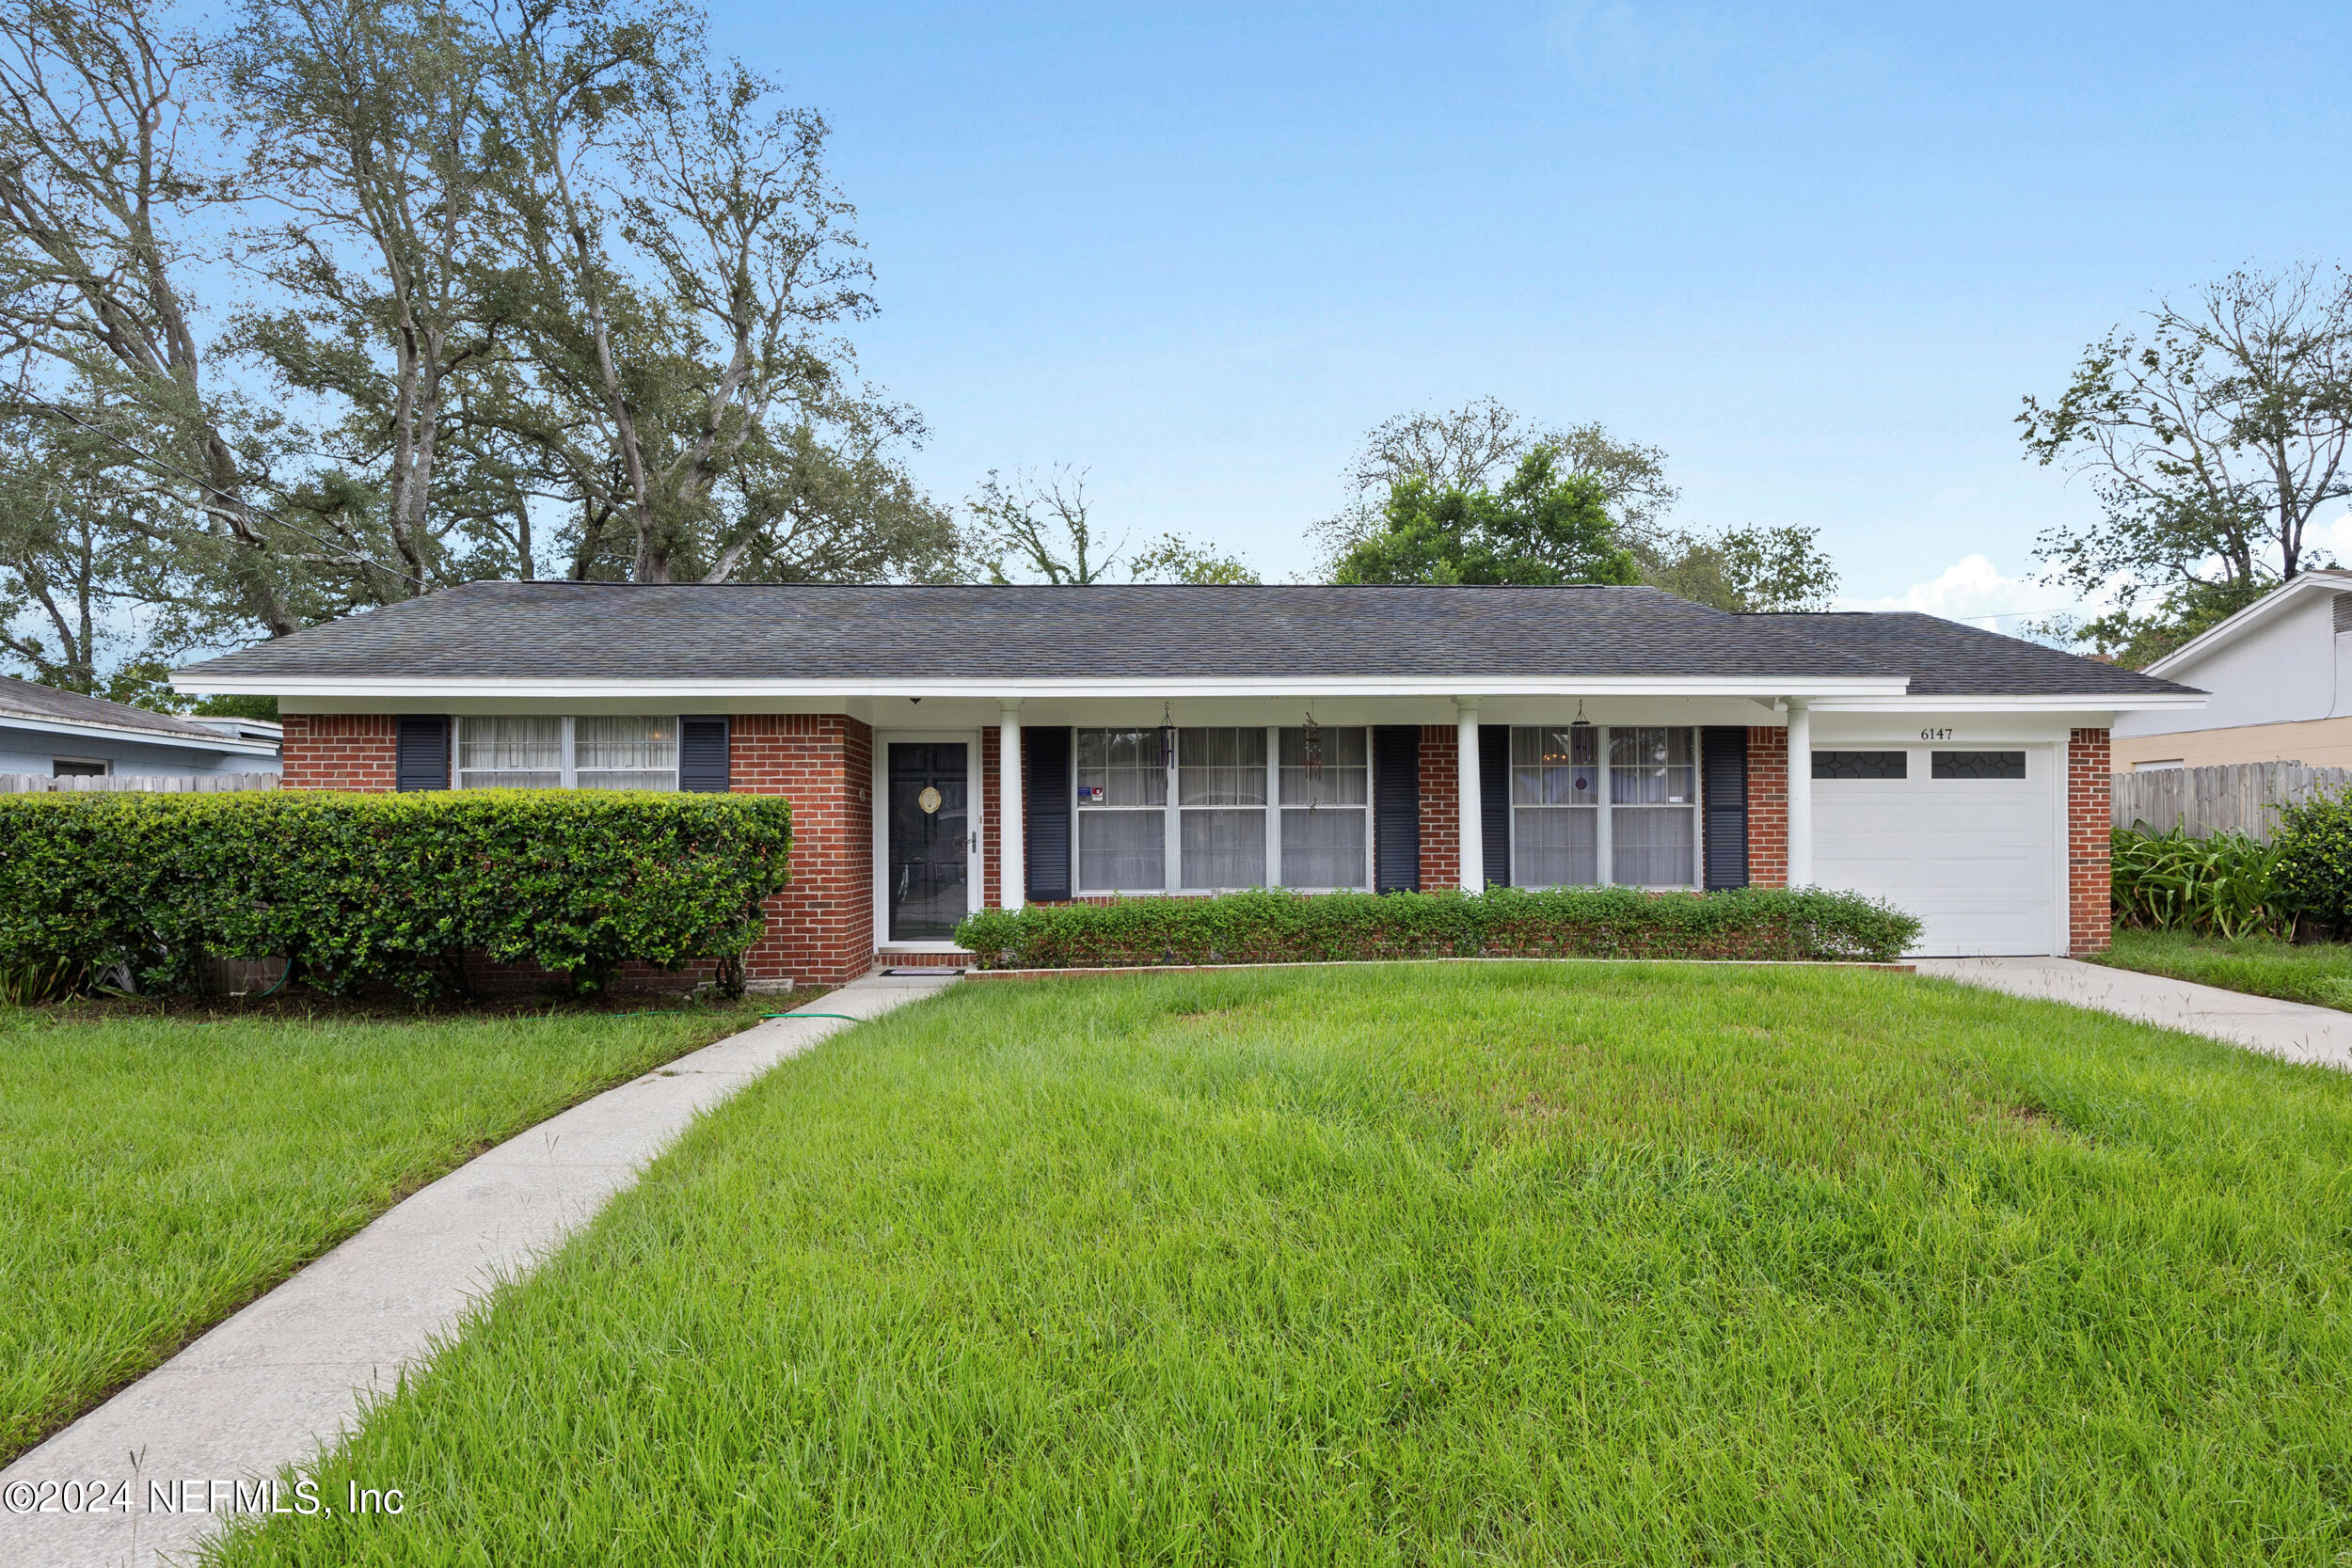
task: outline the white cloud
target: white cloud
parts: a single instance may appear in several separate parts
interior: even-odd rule
[[[1915,584],[1898,596],[1870,599],[1841,598],[1837,607],[1844,610],[1919,611],[2001,631],[2014,631],[2018,622],[2074,608],[2054,602],[2053,590],[2029,578],[2007,577],[1986,555],[1971,553],[1925,582]]]
[[[2321,550],[2331,556],[2340,564],[2352,560],[2352,512],[2347,512],[2328,525],[2307,528],[2304,543],[2306,549]]]

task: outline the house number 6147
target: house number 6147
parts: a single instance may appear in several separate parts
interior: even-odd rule
[[[1955,731],[1949,727],[1931,727],[1922,729],[1919,733],[1919,738],[1923,741],[1942,741],[1953,738]]]

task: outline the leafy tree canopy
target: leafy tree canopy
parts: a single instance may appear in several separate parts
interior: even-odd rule
[[[1332,580],[1342,583],[1530,584],[1632,583],[1639,579],[1634,559],[1619,541],[1602,486],[1589,475],[1557,473],[1557,453],[1547,446],[1525,454],[1501,488],[1455,484],[1441,487],[1419,472],[1406,474],[1391,488],[1378,531],[1353,545],[1339,561]]]
[[[2303,570],[2328,562],[2306,542],[2315,513],[2352,496],[2352,274],[2308,265],[2270,273],[2240,268],[2180,301],[2162,299],[2136,331],[2119,325],[2087,349],[2067,387],[2049,404],[2028,396],[2017,420],[2027,456],[2087,479],[2099,504],[2097,518],[2047,531],[2038,546],[2049,580],[2085,597],[2106,594],[2117,608],[2091,622],[2060,621],[2046,627],[2134,666],[2153,659]]]

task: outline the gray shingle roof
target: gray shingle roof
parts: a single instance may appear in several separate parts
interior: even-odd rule
[[[176,741],[210,743],[217,749],[226,737],[215,729],[180,718],[89,697],[10,676],[0,676],[0,722],[12,716],[40,721],[112,728]]]
[[[207,680],[678,677],[760,679],[1374,677],[1585,676],[1911,676],[1921,692],[2125,694],[2184,691],[2182,687],[1922,615],[1733,615],[1644,587],[1472,588],[1334,586],[647,585],[484,581],[307,630],[194,667]]]

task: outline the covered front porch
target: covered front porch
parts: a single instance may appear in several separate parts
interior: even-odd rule
[[[1664,889],[1777,885],[1789,880],[1788,702],[1756,698],[1466,696],[1438,700],[1418,697],[903,700],[875,704],[872,768],[875,952],[885,961],[953,958],[955,923],[976,910],[1141,895],[1201,895],[1245,888],[1377,892],[1615,883]],[[1811,791],[1793,780],[1800,812]]]

